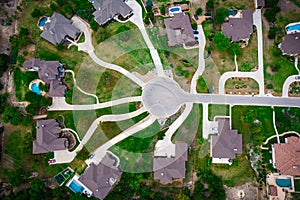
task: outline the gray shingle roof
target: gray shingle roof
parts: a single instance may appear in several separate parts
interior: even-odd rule
[[[55,119],[49,119],[47,120],[41,120],[37,121],[36,130],[36,139],[33,143],[33,154],[37,154],[51,152],[58,150],[62,150],[66,149],[65,143],[66,139],[67,138],[58,138],[61,131],[61,129]]]
[[[124,18],[125,18],[132,14],[132,10],[124,1],[120,0],[95,0],[95,1],[93,4],[93,5],[96,10],[93,14],[94,16],[95,21],[100,25],[102,25],[106,23],[114,17],[118,15],[120,15]]]
[[[64,41],[64,40],[67,36],[74,39],[78,34],[80,31],[71,24],[71,21],[66,18],[62,15],[57,13],[55,13],[51,16],[50,21],[51,22],[47,22],[44,26],[44,29],[41,35],[41,37],[53,44],[55,45],[60,43]]]
[[[283,41],[280,45],[283,55],[284,54],[292,55],[293,56],[300,55],[300,33],[295,33],[293,34],[289,34],[285,35]]]
[[[218,129],[219,134],[218,135],[214,135],[211,137],[212,149],[211,156],[214,158],[225,158],[234,159],[236,156],[236,154],[241,154],[242,152],[242,135],[238,134],[237,130],[230,130],[229,118],[219,118],[218,121],[219,122]]]
[[[24,69],[29,70],[33,69],[38,71],[39,78],[44,82],[50,85],[49,88],[48,96],[53,97],[63,97],[65,93],[66,88],[67,87],[62,84],[61,79],[64,75],[64,70],[62,66],[59,62],[60,61],[46,61],[35,58],[27,61],[25,61],[23,65]]]
[[[93,163],[85,170],[84,174],[80,176],[79,181],[82,183],[91,190],[96,198],[103,199],[106,197],[113,187],[114,183],[119,180],[122,174],[122,171],[121,171],[112,164],[114,164],[114,160],[112,160],[109,156],[105,156],[98,166]]]
[[[193,31],[190,21],[189,16],[184,14],[185,13],[177,13],[176,15],[175,13],[173,18],[170,18],[164,19],[164,21],[166,28],[168,39],[168,45],[170,46],[174,46],[178,44],[187,44],[195,42]]]
[[[174,177],[176,179],[181,179],[185,178],[185,161],[187,161],[187,151],[188,147],[186,143],[178,142],[177,141],[175,148],[175,158],[161,157],[154,157],[153,165],[154,177],[155,180],[158,180],[162,183],[171,183]]]
[[[248,39],[249,39],[253,31],[253,12],[250,10],[243,10],[242,13],[242,18],[229,18],[229,21],[222,24],[222,33],[227,37],[233,42],[237,42],[241,40]]]

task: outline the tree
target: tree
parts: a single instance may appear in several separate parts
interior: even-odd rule
[[[214,0],[208,0],[206,4],[206,9],[207,11],[211,11],[214,7]]]
[[[5,71],[7,70],[9,61],[9,56],[6,54],[1,53],[0,56],[0,71],[4,72]]]
[[[152,10],[152,6],[151,5],[147,5],[146,8],[147,12],[151,12]]]
[[[221,52],[225,52],[230,46],[230,40],[223,34],[219,32],[217,32],[214,37],[213,40],[213,41],[215,44],[217,49]]]
[[[228,15],[228,10],[226,8],[220,7],[222,8],[218,8],[216,11],[215,19],[216,23],[221,24],[223,23],[225,19]]]
[[[277,31],[278,31],[278,29],[275,25],[275,27],[273,26],[271,27],[270,28],[268,34],[268,38],[271,39],[275,39]]]
[[[56,49],[59,51],[63,50],[64,46],[63,43],[59,43],[56,45]]]
[[[159,7],[160,11],[161,14],[164,15],[165,15],[166,11],[166,8],[164,4],[163,5]]]
[[[37,178],[31,181],[30,186],[29,193],[31,197],[31,199],[35,200],[44,199],[40,197],[43,197],[45,186],[44,182]]]
[[[14,171],[10,173],[9,173],[8,177],[9,181],[10,184],[15,187],[19,186],[22,182],[22,178],[21,173],[22,175],[22,170],[20,169],[18,169]]]
[[[270,9],[266,9],[265,13],[264,14],[264,15],[269,22],[275,22],[276,20],[276,14],[281,11],[280,7],[276,6],[274,7],[273,7]]]
[[[41,16],[41,11],[38,9],[34,8],[34,9],[31,14],[31,15],[33,18],[37,18]]]
[[[229,54],[232,56],[237,55],[237,56],[241,55],[241,49],[239,44],[237,43],[232,43],[229,49]]]
[[[6,107],[8,106],[7,100],[8,96],[8,93],[3,93],[5,94],[0,94],[0,114],[4,112]]]
[[[197,7],[196,14],[197,15],[202,15],[203,10],[202,9],[200,6],[198,9]]]
[[[22,122],[23,117],[17,107],[8,107],[10,108],[6,108],[2,115],[2,121],[5,123],[10,123],[15,126],[20,125]]]
[[[176,195],[176,200],[189,200],[190,198],[186,195],[181,193]]]

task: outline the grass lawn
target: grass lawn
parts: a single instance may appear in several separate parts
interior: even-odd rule
[[[293,108],[279,107],[275,107],[276,119],[276,126],[279,133],[282,133],[288,131],[293,131],[300,132],[300,122],[299,124],[300,116],[300,108]]]
[[[273,126],[272,117],[272,111],[271,107],[266,107],[246,106],[232,106],[232,128],[238,130],[243,136],[243,143],[244,151],[247,144],[251,143],[255,146],[261,145],[267,138],[275,134]],[[257,119],[259,121],[257,124],[253,122]]]
[[[208,119],[211,121],[213,121],[213,118],[218,115],[219,116],[229,116],[229,105],[215,104],[209,104],[208,107]]]
[[[300,192],[300,179],[294,179],[295,191],[296,191]]]
[[[206,82],[203,76],[199,76],[198,80],[197,81],[197,92],[200,93],[208,93],[208,87]]]
[[[72,129],[76,131],[77,129],[74,122],[74,118],[73,114],[75,114],[71,111],[63,111],[59,112],[58,111],[54,112],[48,112],[48,119],[58,118],[60,116],[64,116],[64,123],[66,127]]]

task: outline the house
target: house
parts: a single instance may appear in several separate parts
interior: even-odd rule
[[[174,17],[170,18],[164,19],[164,21],[166,28],[168,40],[168,44],[169,46],[173,46],[181,44],[189,45],[193,45],[195,42],[193,31],[190,21],[189,16],[184,14],[185,13],[174,13]]]
[[[41,37],[53,44],[56,45],[68,41],[68,39],[75,40],[77,39],[80,34],[80,31],[73,25],[72,24],[70,20],[66,18],[62,15],[55,12],[45,24],[43,28],[43,32],[41,33]]]
[[[111,157],[107,155],[106,155],[98,165],[96,165],[93,163],[90,164],[83,174],[79,177],[78,181],[79,181],[92,192],[92,195],[97,198],[103,200],[113,188],[113,187],[117,181],[121,178],[122,172],[116,165],[116,161]]]
[[[282,42],[280,43],[278,47],[282,50],[282,53],[283,55],[298,56],[300,55],[300,32],[295,32],[297,33],[293,33],[285,35]]]
[[[225,36],[231,40],[231,42],[247,41],[251,38],[250,37],[253,32],[253,12],[250,10],[243,10],[239,12],[234,16],[233,17],[229,17],[228,21],[223,23],[222,26],[222,31],[221,31]]]
[[[230,119],[228,118],[219,118],[217,119],[218,123],[218,135],[212,135],[211,138],[211,148],[210,152],[212,159],[212,163],[225,164],[232,164],[232,160],[236,158],[236,154],[242,154],[242,135],[238,134],[237,130],[231,130],[230,127]]]
[[[132,9],[122,0],[95,0],[93,3],[93,5],[96,10],[93,14],[94,18],[94,19],[99,25],[103,25],[107,23],[115,17],[117,17],[122,20],[127,19],[133,14]]]
[[[255,0],[255,5],[256,9],[263,9],[261,8],[265,7],[265,0]]]
[[[33,71],[37,71],[40,79],[44,82],[49,85],[49,89],[48,96],[51,97],[63,97],[65,93],[66,89],[66,88],[65,84],[64,86],[61,80],[64,76],[65,71],[62,64],[57,61],[46,61],[34,58],[35,59],[28,60],[23,63],[23,66],[25,70]]]
[[[280,174],[295,176],[300,176],[300,138],[294,136],[290,136],[292,137],[285,138],[285,143],[281,143],[272,145],[272,153],[273,167],[277,169],[278,170]]]
[[[52,152],[59,150],[63,150],[67,149],[66,143],[67,139],[65,138],[59,138],[59,134],[61,133],[61,129],[59,126],[58,122],[54,119],[48,119],[46,120],[38,120],[36,126],[36,139],[33,143],[33,154],[38,154]]]
[[[187,160],[187,153],[188,147],[186,143],[181,142],[177,142],[175,145],[175,157],[154,157],[153,163],[154,179],[159,181],[164,184],[171,183],[172,183],[173,179],[181,179],[185,178],[185,172],[186,168],[185,167],[185,163]]]

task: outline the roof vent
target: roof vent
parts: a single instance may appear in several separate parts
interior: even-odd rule
[[[232,149],[235,151],[237,151],[237,148]]]
[[[110,186],[114,186],[112,185],[118,180],[116,178],[112,177],[108,179],[110,180],[108,182]]]
[[[45,125],[40,125],[43,127],[45,127]]]
[[[296,39],[297,40],[298,40],[298,36],[294,38]]]
[[[298,169],[299,166],[295,165],[294,164],[293,169]]]
[[[164,176],[164,173],[162,171],[161,176]]]

